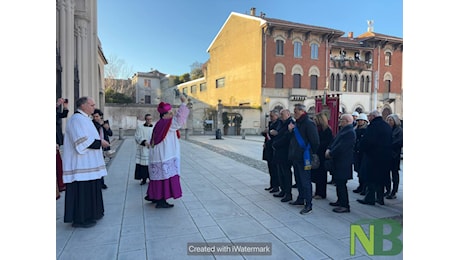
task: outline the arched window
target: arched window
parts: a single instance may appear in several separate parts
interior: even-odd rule
[[[365,92],[368,93],[369,93],[370,87],[370,80],[369,76],[366,76],[365,88]]]
[[[386,72],[384,75],[384,78],[385,90],[388,94],[389,93],[391,92],[391,88],[392,74],[390,72]]]
[[[361,76],[360,85],[360,92],[364,92],[364,76]]]
[[[274,68],[274,70],[273,72],[275,76],[275,88],[283,88],[284,82],[283,83],[284,77],[285,72],[286,74],[286,70],[284,65],[280,63],[277,63]]]
[[[320,75],[319,70],[317,66],[312,66],[309,71],[310,81],[310,89],[313,90],[317,90],[318,88],[318,78]]]
[[[284,48],[285,40],[281,37],[276,37],[275,41],[276,45],[276,55],[283,56],[284,54]]]
[[[293,77],[293,88],[301,88],[301,75],[299,74],[294,74]]]
[[[318,76],[316,75],[311,75],[310,78],[310,84],[311,90],[317,90],[318,88]]]
[[[337,91],[341,91],[341,79],[340,74],[337,74],[336,80],[336,84],[335,89]]]
[[[311,49],[311,59],[313,59],[317,60],[319,55],[318,54],[318,45],[317,43],[313,43],[310,45]]]
[[[353,86],[353,92],[357,92],[358,91],[357,87],[358,81],[358,76],[356,75],[354,75]]]
[[[353,78],[351,74],[348,76],[347,86],[347,90],[348,92],[352,92],[352,87],[353,87],[352,83],[353,85],[353,80],[352,80]]]
[[[332,92],[333,91],[335,86],[335,75],[333,74],[332,73],[330,77],[329,88]]]
[[[293,66],[291,74],[293,77],[293,88],[301,88],[301,79],[303,75],[303,70],[301,66],[297,64]]]
[[[391,64],[391,56],[392,56],[391,52],[387,51],[389,52],[385,52],[385,66],[390,66]]]
[[[296,40],[293,42],[294,48],[294,57],[297,58],[301,58],[302,56],[302,42],[300,40]]]

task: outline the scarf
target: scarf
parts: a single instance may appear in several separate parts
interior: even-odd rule
[[[299,144],[304,150],[303,156],[304,162],[304,170],[310,170],[312,169],[310,157],[310,142],[307,146],[301,136],[297,127],[294,127],[293,131],[294,129],[295,136]]]

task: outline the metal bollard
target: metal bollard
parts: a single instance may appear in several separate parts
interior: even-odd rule
[[[222,139],[222,134],[220,129],[217,129],[216,132],[216,139]]]
[[[242,139],[245,139],[245,129],[241,129],[242,135]]]
[[[119,128],[119,140],[123,140],[124,138],[123,128]]]

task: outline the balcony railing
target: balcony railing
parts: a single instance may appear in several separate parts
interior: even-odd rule
[[[342,69],[360,70],[360,71],[364,70],[368,70],[372,68],[372,61],[368,61],[356,60],[354,58],[342,57],[331,57],[331,67]]]

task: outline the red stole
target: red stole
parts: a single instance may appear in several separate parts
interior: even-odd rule
[[[163,141],[167,134],[172,123],[172,118],[168,119],[161,119],[156,123],[152,133],[152,137],[150,141],[151,144],[156,145],[161,142]],[[180,138],[180,134],[179,130],[176,130],[176,134],[178,138]]]

